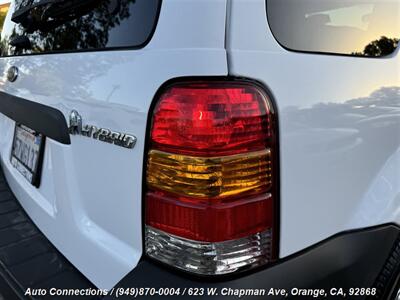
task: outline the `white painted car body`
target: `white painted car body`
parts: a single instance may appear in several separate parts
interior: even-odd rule
[[[291,52],[281,47],[272,34],[265,18],[266,4],[264,0],[235,0],[231,2],[227,46],[230,75],[253,78],[263,83],[272,93],[278,108],[280,143],[280,201],[281,209],[280,256],[284,257],[305,248],[342,231],[393,222],[399,225],[400,219],[400,62],[399,48],[387,58],[367,58]]]
[[[57,108],[68,120],[71,110],[78,110],[86,123],[134,135],[138,138],[135,149],[130,150],[78,136],[71,136],[71,146],[47,139],[41,186],[37,189],[29,184],[11,165],[9,159],[15,123],[6,117],[0,115],[0,147],[1,163],[11,188],[31,218],[53,244],[86,276],[99,288],[110,289],[136,266],[142,255],[142,180],[147,120],[152,102],[159,88],[170,79],[188,76],[235,76],[257,80],[266,86],[272,94],[278,110],[280,139],[280,257],[285,257],[342,231],[390,222],[400,223],[400,99],[399,51],[387,58],[373,59],[289,52],[281,47],[273,37],[266,21],[265,0],[164,0],[156,30],[149,44],[142,49],[25,56],[0,58],[0,89],[7,93]],[[15,83],[7,82],[6,72],[10,66],[17,66],[21,74]],[[380,105],[381,98],[392,99],[392,105]]]

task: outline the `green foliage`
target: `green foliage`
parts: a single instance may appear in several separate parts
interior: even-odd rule
[[[351,54],[359,56],[379,57],[388,55],[394,52],[398,45],[399,41],[399,39],[393,38],[388,38],[384,36],[383,35],[380,39],[376,40],[375,40],[370,43],[364,48],[363,52],[355,52]]]

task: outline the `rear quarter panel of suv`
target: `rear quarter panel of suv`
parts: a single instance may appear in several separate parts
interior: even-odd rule
[[[388,57],[372,58],[330,55],[325,54],[292,52],[281,47],[271,32],[267,18],[265,0],[236,0],[230,2],[229,23],[227,42],[229,73],[234,76],[253,78],[266,86],[274,97],[278,109],[280,137],[280,177],[281,206],[280,257],[287,256],[341,231],[392,222],[400,223],[400,133],[400,62],[399,49]]]

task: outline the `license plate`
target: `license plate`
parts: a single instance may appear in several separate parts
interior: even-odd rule
[[[38,187],[40,183],[40,174],[43,155],[44,143],[44,136],[25,126],[17,124],[15,130],[11,154],[11,164],[32,184]]]

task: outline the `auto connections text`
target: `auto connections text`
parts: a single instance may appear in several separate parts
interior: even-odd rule
[[[378,294],[376,288],[332,288],[328,289],[308,288],[293,288],[289,289],[279,288],[246,288],[212,287],[204,288],[200,287],[184,288],[172,288],[164,287],[160,288],[140,287],[125,288],[121,287],[117,287],[110,290],[96,289],[92,288],[84,289],[59,289],[55,288],[45,289],[38,289],[28,288],[25,292],[25,296],[62,296],[66,297],[87,296],[110,296],[116,298],[122,297],[127,298],[158,297],[162,296],[169,297],[200,297],[204,296],[211,297],[225,297],[228,299],[237,299],[253,297],[255,298],[260,297],[274,299],[304,297],[317,299],[328,298],[341,298],[350,299],[354,297],[365,296],[374,296]]]

